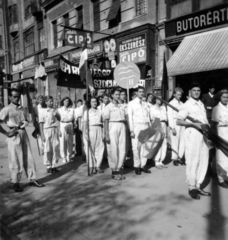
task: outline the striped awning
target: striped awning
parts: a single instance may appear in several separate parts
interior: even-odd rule
[[[169,76],[173,76],[200,72],[220,69],[224,69],[228,68],[228,27],[220,29],[211,31],[190,36],[185,37],[173,55],[167,63],[168,73]]]

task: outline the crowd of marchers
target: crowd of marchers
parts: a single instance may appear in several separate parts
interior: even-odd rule
[[[40,153],[43,157],[43,162],[47,169],[47,173],[55,173],[59,171],[57,164],[61,158],[63,164],[73,161],[73,151],[76,156],[82,156],[89,166],[90,175],[105,172],[102,168],[102,162],[107,160],[111,173],[111,178],[118,181],[125,180],[124,171],[124,165],[128,158],[133,158],[134,170],[136,175],[143,173],[151,173],[146,161],[151,158],[155,163],[155,168],[162,169],[168,167],[164,163],[169,145],[170,147],[173,166],[186,165],[186,173],[189,195],[194,199],[200,199],[200,195],[208,196],[212,195],[201,188],[208,169],[212,164],[217,167],[213,170],[217,173],[218,182],[221,187],[228,188],[228,157],[220,149],[210,150],[215,147],[202,133],[202,126],[207,125],[218,135],[228,142],[228,89],[223,89],[214,95],[215,90],[214,86],[210,86],[209,93],[201,96],[201,85],[195,82],[190,85],[188,100],[184,104],[181,100],[183,93],[182,88],[175,88],[173,95],[169,102],[177,111],[163,103],[161,96],[152,94],[145,95],[144,88],[139,86],[133,93],[128,103],[125,89],[114,88],[110,95],[105,93],[101,96],[90,96],[87,102],[85,93],[83,100],[77,100],[74,105],[70,97],[65,97],[59,102],[58,106],[54,105],[54,100],[52,96],[40,96],[32,101],[33,105],[33,116],[36,127],[36,136]],[[36,180],[36,168],[28,136],[25,128],[29,123],[28,116],[20,103],[20,90],[15,87],[11,89],[10,99],[11,103],[0,110],[0,132],[7,137],[10,178],[16,192],[22,192],[20,182],[23,168],[28,178],[31,186],[41,187],[45,186]],[[146,133],[153,128],[154,132],[145,142],[141,140]],[[195,118],[195,122],[190,121],[188,117]],[[7,130],[3,128],[3,123],[7,125]],[[211,163],[208,158],[213,159]]]

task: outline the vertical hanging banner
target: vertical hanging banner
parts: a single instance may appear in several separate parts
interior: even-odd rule
[[[93,34],[92,32],[83,30],[84,31],[70,29],[66,28],[65,27],[64,45],[66,46],[83,47],[85,46],[85,43],[87,44],[87,47],[89,49],[93,49]],[[86,43],[86,40],[88,42]]]

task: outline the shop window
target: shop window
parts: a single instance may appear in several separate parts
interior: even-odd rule
[[[63,45],[63,36],[64,28],[60,25],[64,25],[64,19],[65,18],[61,17],[59,18],[53,22],[52,21],[53,31],[53,42],[54,48],[62,47]]]
[[[94,31],[100,31],[100,1],[98,0],[94,0],[93,3],[93,10],[94,20],[93,18],[94,22]]]
[[[46,47],[45,36],[43,21],[39,21],[41,22],[38,22],[38,32],[39,46],[39,50],[44,49]]]
[[[20,60],[20,53],[19,42],[19,38],[15,39],[13,41],[13,48],[14,58],[14,62],[16,62]]]
[[[121,7],[120,0],[113,0],[111,7],[109,11],[109,13],[107,17],[106,21],[109,21],[109,28],[112,28],[118,26],[121,21]]]
[[[30,15],[32,14],[32,9],[31,4],[32,6],[32,0],[24,0],[24,17],[25,19]]]
[[[33,27],[31,28],[25,32],[24,33],[24,50],[25,56],[28,56],[34,53],[35,49],[34,48],[34,29]]]
[[[136,0],[136,14],[137,16],[145,14],[147,11],[147,9],[146,0]]]

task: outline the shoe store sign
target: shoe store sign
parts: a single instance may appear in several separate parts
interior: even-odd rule
[[[221,5],[216,7],[204,10],[178,18],[175,19],[170,21],[165,22],[165,27],[166,37],[185,34],[209,28],[218,26],[223,25],[228,23],[228,9],[227,5]]]
[[[147,58],[146,45],[146,33],[138,35],[137,35],[131,38],[126,39],[119,41],[118,47],[119,57],[119,62],[124,62],[128,61],[136,63],[143,62],[145,62]]]

